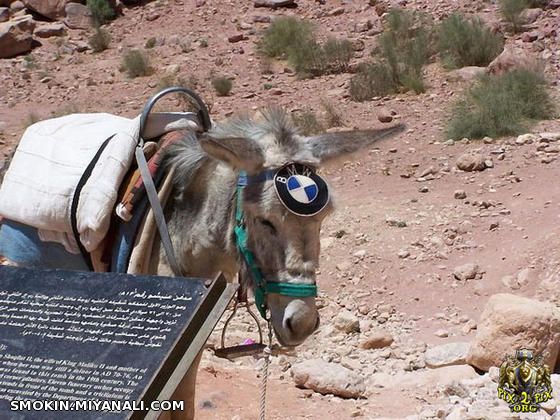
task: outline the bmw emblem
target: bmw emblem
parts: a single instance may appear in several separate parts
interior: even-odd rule
[[[311,216],[316,214],[323,210],[328,203],[329,199],[329,194],[327,184],[320,176],[316,174],[313,168],[299,163],[291,163],[284,166],[277,171],[274,177],[274,182],[277,194],[279,198],[286,208],[296,215],[305,216]]]

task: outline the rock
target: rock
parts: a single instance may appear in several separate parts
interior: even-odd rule
[[[456,166],[461,170],[469,172],[476,171],[482,171],[487,168],[485,162],[486,158],[484,156],[478,153],[464,153],[458,158],[456,162]]]
[[[384,123],[388,123],[392,121],[393,120],[393,116],[391,114],[388,110],[381,108],[377,113],[377,117],[380,122]]]
[[[513,350],[524,347],[533,349],[537,353],[546,352],[545,362],[553,370],[555,366],[560,346],[560,311],[554,304],[509,294],[497,294],[490,297],[482,314],[479,322],[476,336],[467,357],[468,363],[486,372],[492,366],[500,366],[505,356],[511,354]]]
[[[375,331],[377,332],[370,333],[367,338],[360,343],[360,347],[367,350],[374,349],[378,349],[390,346],[394,341],[393,337],[390,333],[382,331]]]
[[[507,46],[500,55],[491,62],[487,68],[487,71],[491,74],[500,75],[516,69],[525,69],[534,71],[538,73],[542,72],[544,67],[535,54],[529,52],[523,49],[511,46]]]
[[[54,22],[52,23],[48,23],[42,24],[34,31],[34,35],[41,38],[47,38],[55,36],[60,36],[64,35],[66,31],[65,27],[63,23]]]
[[[258,8],[259,7],[266,7],[274,9],[280,7],[293,8],[297,7],[295,0],[255,0],[254,3],[254,7]]]
[[[440,338],[445,338],[449,336],[449,332],[447,330],[439,329],[433,334],[436,336]]]
[[[235,43],[247,39],[244,34],[240,33],[228,37],[228,41],[231,43]]]
[[[35,22],[29,14],[24,16],[15,18],[7,22],[0,23],[0,58],[7,58],[29,52],[32,47],[32,34],[35,26]]]
[[[341,310],[334,319],[334,326],[339,330],[344,332],[348,334],[351,333],[360,331],[359,323],[359,319],[355,315],[350,312],[346,310]]]
[[[472,81],[478,77],[486,72],[486,67],[468,66],[462,68],[450,71],[447,74],[447,79],[450,81]]]
[[[523,24],[531,24],[535,22],[541,15],[543,11],[539,8],[529,8],[522,11],[519,16],[520,20]]]
[[[453,276],[457,279],[463,281],[475,279],[480,269],[478,265],[474,263],[467,263],[456,267],[453,272]]]
[[[455,190],[454,194],[454,198],[457,199],[466,199],[467,195],[465,191],[463,190]]]
[[[0,7],[0,22],[5,22],[9,20],[10,16],[10,9],[7,7]]]
[[[470,345],[469,343],[463,342],[456,342],[454,343],[449,343],[433,347],[428,349],[425,354],[425,362],[427,367],[434,368],[455,365],[461,365],[466,363],[466,358]]]
[[[444,387],[462,380],[479,377],[476,371],[470,365],[458,365],[456,366],[449,366],[433,369],[429,369],[413,372],[399,372],[395,375],[391,375],[383,372],[373,374],[368,380],[369,384],[375,387],[392,388],[400,390],[407,389],[424,389],[431,388],[436,384],[440,387]]]
[[[74,29],[89,29],[92,25],[92,15],[88,7],[84,5],[77,3],[68,3],[65,8],[66,18],[65,16],[64,22],[69,28]]]
[[[522,34],[521,38],[523,42],[527,42],[528,43],[536,41],[539,37],[539,32],[537,31],[529,31],[531,32],[526,32]]]
[[[353,39],[352,41],[351,39],[352,47],[353,51],[363,51],[365,48],[365,42],[360,39]]]
[[[338,364],[326,362],[321,359],[311,359],[293,365],[291,369],[291,374],[296,386],[299,387],[313,390],[322,394],[331,394],[345,398],[359,398],[364,395],[366,388],[363,378],[358,374]]]
[[[69,0],[22,0],[25,5],[25,7],[47,18],[52,20],[56,20],[65,16],[65,7]]]
[[[516,138],[515,143],[519,145],[530,144],[537,141],[539,137],[537,135],[528,133],[529,134],[524,134],[520,135]]]

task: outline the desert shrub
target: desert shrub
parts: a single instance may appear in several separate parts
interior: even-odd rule
[[[349,64],[354,54],[352,43],[347,39],[343,39],[329,38],[322,47],[329,73],[338,73],[347,72]]]
[[[344,125],[344,121],[342,115],[336,107],[331,103],[326,101],[322,101],[322,106],[325,112],[325,117],[326,127],[329,128],[336,127],[340,127]]]
[[[97,27],[103,25],[116,17],[115,11],[110,4],[108,0],[87,0],[87,5],[90,11],[91,11],[93,24]]]
[[[150,37],[147,41],[146,39],[145,48],[147,49],[151,49],[155,47],[157,42],[157,41],[156,37]]]
[[[394,9],[389,12],[387,19],[387,27],[380,37],[380,46],[384,62],[389,66],[393,80],[397,86],[420,93],[425,90],[422,74],[423,65],[427,63],[430,51],[429,40],[429,25],[424,16],[417,13],[398,9]]]
[[[266,31],[258,46],[259,53],[266,58],[279,58],[286,59],[300,77],[309,77],[332,73],[338,73],[347,71],[349,63],[353,55],[352,43],[346,39],[328,39],[323,46],[317,42],[312,25],[302,20],[292,17],[282,17],[274,21]]]
[[[379,48],[373,51],[374,61],[360,66],[357,74],[353,76],[350,82],[350,93],[352,100],[361,101],[369,100],[376,96],[381,96],[392,92],[413,90],[417,93],[425,92],[425,85],[423,79],[423,67],[427,62],[431,53],[432,35],[431,22],[427,20],[426,16],[416,12],[393,9],[387,15],[385,31],[379,36]]]
[[[121,71],[125,71],[130,78],[134,78],[138,77],[147,76],[153,73],[153,69],[150,65],[148,57],[143,52],[139,50],[134,49],[126,52],[123,58],[121,67]]]
[[[233,84],[233,83],[229,78],[225,77],[216,77],[211,80],[212,85],[216,92],[218,96],[228,96],[232,88]]]
[[[500,11],[503,17],[510,26],[512,31],[516,33],[521,30],[522,24],[521,13],[530,6],[528,0],[500,0]]]
[[[320,132],[324,131],[322,124],[319,122],[315,113],[308,110],[303,111],[303,112],[293,115],[292,118],[294,122],[300,133],[307,136],[320,133]]]
[[[94,33],[89,39],[89,44],[93,52],[101,52],[108,49],[111,39],[109,32],[104,29],[100,28],[96,28]]]
[[[198,40],[199,44],[199,47],[202,48],[207,48],[208,46],[208,39],[206,38],[202,38]]]
[[[378,96],[382,96],[397,90],[397,86],[392,76],[390,67],[383,63],[368,63],[360,65],[357,74],[352,77],[350,81],[349,93],[352,100],[361,102],[362,101],[370,100],[374,97]]]
[[[36,60],[35,56],[31,54],[28,54],[23,57],[24,62],[23,64],[25,68],[31,70],[35,69],[39,67]]]
[[[554,114],[554,106],[548,93],[546,83],[543,76],[527,70],[516,70],[500,76],[490,75],[483,75],[455,105],[452,113],[452,117],[448,127],[448,136],[455,139],[466,137],[471,138],[493,137],[507,135],[519,134],[527,129],[527,125],[531,120],[535,120],[551,118]]]
[[[312,24],[293,17],[281,17],[274,20],[267,29],[263,37],[259,42],[258,49],[261,54],[269,57],[278,58],[288,58],[294,49],[298,49],[298,45],[307,45],[314,40]]]
[[[439,27],[438,49],[445,66],[449,68],[458,68],[466,66],[486,66],[502,51],[504,42],[501,36],[492,32],[480,19],[467,19],[460,14],[453,14],[444,20]]]

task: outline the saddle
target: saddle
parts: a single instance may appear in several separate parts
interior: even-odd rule
[[[25,246],[35,243],[39,255],[47,245],[57,245],[69,254],[83,256],[89,269],[127,272],[122,263],[107,260],[108,249],[130,256],[135,230],[141,223],[148,208],[143,179],[134,160],[149,161],[145,175],[161,187],[171,184],[159,168],[164,149],[172,142],[180,139],[178,135],[166,137],[167,133],[176,133],[180,130],[203,131],[208,129],[211,123],[205,105],[195,93],[186,88],[167,88],[151,98],[141,115],[132,120],[108,114],[74,114],[37,123],[26,129],[0,188],[0,216],[5,219],[0,229],[0,253],[17,263]],[[199,112],[151,113],[151,109],[162,96],[174,92],[182,93],[195,101]],[[122,252],[111,245],[111,239],[118,240],[119,234],[128,249]],[[19,240],[10,242],[5,237],[10,236]],[[20,264],[29,265],[29,261],[23,260]],[[120,269],[114,270],[118,264]]]

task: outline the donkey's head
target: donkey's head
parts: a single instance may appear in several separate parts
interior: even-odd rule
[[[299,285],[315,285],[320,247],[320,231],[323,220],[333,210],[326,183],[314,172],[320,164],[330,159],[352,152],[376,140],[401,131],[402,125],[380,130],[353,131],[323,134],[315,137],[304,137],[297,134],[288,115],[282,110],[273,108],[264,110],[257,119],[240,118],[218,125],[200,139],[203,148],[209,155],[226,163],[247,176],[242,178],[243,189],[238,189],[244,225],[247,233],[247,248],[254,255],[255,265],[262,272],[263,281],[274,286],[289,284],[286,289],[297,290]],[[276,287],[265,296],[275,333],[281,344],[292,346],[302,343],[319,326],[319,317],[314,298],[308,294],[283,293],[281,288]],[[307,286],[301,286],[307,290],[314,288]]]

